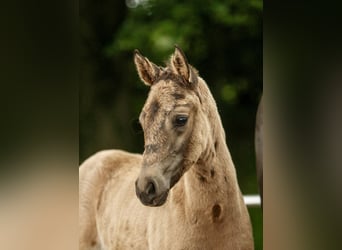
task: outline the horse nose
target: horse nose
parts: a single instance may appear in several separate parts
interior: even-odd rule
[[[154,182],[153,181],[148,181],[144,190],[140,195],[141,199],[144,203],[151,204],[156,197],[156,186]]]
[[[157,195],[157,187],[154,181],[152,180],[147,181],[145,187],[141,190],[139,189],[138,180],[137,180],[135,184],[136,186],[136,193],[137,195],[144,204],[151,204],[156,197]]]
[[[145,192],[148,196],[152,196],[155,195],[156,192],[155,185],[151,180],[147,185]]]

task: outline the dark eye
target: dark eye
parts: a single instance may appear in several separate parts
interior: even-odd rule
[[[187,123],[188,117],[184,115],[180,115],[176,116],[174,123],[175,123],[175,126],[179,127],[183,126]]]

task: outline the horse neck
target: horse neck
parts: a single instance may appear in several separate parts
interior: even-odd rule
[[[195,165],[194,172],[201,173],[201,171],[208,172],[213,172],[209,170],[218,171],[218,174],[222,174],[226,177],[227,181],[232,184],[237,185],[236,174],[234,165],[229,151],[226,142],[226,137],[222,122],[217,109],[216,103],[209,89],[203,80],[199,82],[199,94],[202,100],[202,106],[205,107],[204,113],[205,113],[207,117],[210,124],[209,129],[210,127],[209,135],[206,142],[206,147],[203,151],[202,155]],[[224,180],[226,178],[220,178]],[[220,182],[221,180],[215,180]]]
[[[179,199],[179,195],[175,193],[181,193],[189,209],[198,208],[209,209],[218,204],[226,211],[237,211],[241,212],[241,208],[243,204],[242,196],[237,183],[235,168],[233,163],[226,143],[225,134],[220,117],[217,110],[216,104],[207,86],[204,81],[199,81],[199,97],[201,98],[203,107],[206,107],[205,113],[207,114],[211,130],[208,138],[206,142],[206,147],[200,158],[185,174],[181,181],[181,183],[175,191],[173,196]]]

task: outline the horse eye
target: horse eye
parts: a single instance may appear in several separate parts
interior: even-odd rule
[[[178,115],[177,117],[176,115],[175,122],[175,126],[176,126],[180,127],[185,125],[187,123],[188,117],[183,115]]]

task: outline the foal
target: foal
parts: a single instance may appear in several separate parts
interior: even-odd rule
[[[177,46],[167,67],[159,67],[135,50],[134,60],[140,79],[151,88],[148,97],[139,118],[144,131],[145,149],[143,155],[131,154],[123,151],[113,150],[99,152],[85,161],[79,168],[80,186],[80,249],[138,249],[163,250],[167,249],[182,250],[212,250],[216,249],[247,250],[254,249],[250,219],[239,188],[233,163],[226,144],[225,133],[213,98],[206,84],[193,67],[189,65],[182,51]]]

